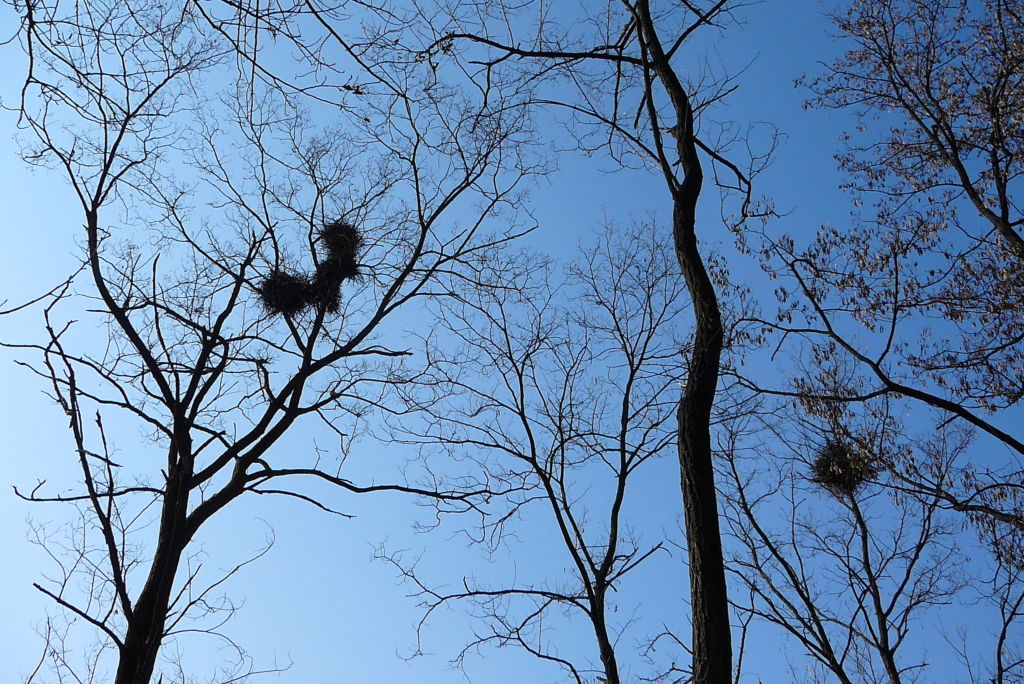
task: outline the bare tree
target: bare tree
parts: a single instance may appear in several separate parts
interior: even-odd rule
[[[487,576],[461,577],[456,592],[438,589],[398,555],[382,550],[381,555],[401,569],[425,607],[421,630],[434,611],[450,603],[465,602],[480,625],[455,662],[486,645],[520,647],[539,658],[559,664],[572,681],[582,684],[596,674],[610,684],[626,682],[620,649],[623,633],[633,622],[637,608],[611,594],[625,589],[626,575],[663,547],[662,541],[642,542],[642,530],[629,522],[630,500],[635,498],[647,465],[669,452],[675,440],[673,393],[686,374],[681,356],[685,284],[677,272],[663,232],[650,225],[611,226],[560,276],[535,253],[496,259],[478,279],[485,285],[462,298],[439,301],[442,326],[428,339],[435,362],[430,380],[408,399],[417,419],[400,424],[400,439],[420,446],[425,456],[474,463],[493,481],[517,495],[501,499],[472,538],[493,552],[508,535],[527,536],[513,521],[540,514],[561,551],[545,577],[545,562],[522,568],[513,587],[497,585]],[[573,656],[555,635],[577,618],[590,622],[598,659],[584,660]],[[547,536],[531,528],[531,538]]]
[[[966,513],[981,513],[1022,530],[1019,460],[1024,446],[1012,423],[1024,390],[1021,306],[1021,217],[1014,195],[1020,176],[1020,97],[1024,37],[1019,2],[888,1],[875,3],[855,2],[836,20],[841,33],[857,45],[824,76],[809,83],[817,107],[850,108],[864,120],[861,136],[849,138],[848,149],[838,157],[857,204],[872,202],[870,211],[859,210],[850,229],[826,226],[808,246],[788,238],[767,236],[758,246],[767,270],[781,281],[779,317],[761,323],[782,335],[784,353],[806,343],[807,359],[846,359],[860,370],[857,389],[839,388],[832,399],[860,403],[885,395],[971,427],[1006,457],[960,469],[973,476],[942,486],[913,468],[901,472],[904,486],[943,496],[944,505]],[[795,387],[773,390],[780,396],[801,397],[815,394],[797,378]],[[876,117],[888,129],[878,140],[860,143]],[[751,378],[751,385],[769,391],[766,384]]]
[[[748,216],[769,210],[751,202],[750,179],[764,167],[768,155],[753,155],[742,168],[725,157],[733,138],[726,135],[704,139],[701,134],[701,115],[733,90],[730,78],[713,72],[697,54],[687,53],[697,31],[720,29],[734,20],[733,13],[746,3],[724,0],[702,3],[651,3],[646,0],[610,2],[597,6],[542,2],[508,3],[499,1],[456,3],[428,19],[435,39],[423,50],[424,58],[449,59],[470,73],[475,82],[483,84],[515,74],[527,84],[552,84],[550,89],[535,88],[530,102],[567,116],[579,150],[589,153],[604,151],[621,164],[647,167],[664,179],[672,204],[673,241],[678,265],[685,280],[695,322],[693,341],[685,350],[688,371],[676,413],[678,450],[684,507],[692,610],[692,674],[694,682],[724,684],[732,681],[732,644],[725,571],[719,527],[711,435],[712,413],[721,370],[724,333],[718,295],[697,238],[697,203],[704,185],[704,163],[710,161],[720,188],[741,198],[732,226],[738,228]],[[678,66],[685,57],[704,68],[688,72]],[[713,126],[705,120],[705,137]]]
[[[341,472],[368,413],[385,408],[394,389],[416,377],[393,314],[428,296],[441,296],[476,276],[475,261],[521,232],[516,219],[516,183],[537,169],[515,148],[530,124],[521,111],[504,106],[501,93],[439,89],[428,64],[389,62],[379,36],[359,34],[360,48],[337,53],[360,82],[325,86],[300,60],[275,76],[260,68],[259,44],[244,52],[196,3],[155,0],[66,3],[16,2],[23,21],[19,39],[30,61],[19,120],[27,134],[26,160],[62,172],[81,203],[84,278],[75,279],[43,300],[44,339],[5,344],[37,355],[27,364],[48,382],[50,395],[69,419],[81,491],[53,494],[43,482],[22,496],[32,501],[70,504],[81,515],[64,542],[42,527],[37,535],[58,566],[54,579],[36,585],[59,605],[65,617],[47,623],[44,657],[32,680],[48,666],[59,681],[105,681],[111,669],[117,684],[148,684],[156,676],[185,680],[183,665],[160,670],[161,647],[191,631],[217,633],[235,606],[215,593],[231,574],[210,577],[196,558],[205,523],[245,494],[281,494],[334,510],[299,483],[312,479],[351,493],[397,491],[437,498],[446,510],[465,510],[492,493],[486,483],[357,485]],[[333,433],[340,447],[329,454],[274,449],[285,434],[313,419]],[[75,624],[94,630],[99,639],[73,663]],[[254,671],[244,657],[237,668],[220,674],[219,681],[241,681]],[[108,338],[97,343],[75,320],[99,321]]]
[[[976,621],[948,638],[960,652],[969,681],[1019,678],[1016,650],[1020,634],[1017,568],[1022,527],[1019,404],[1021,398],[1020,211],[1014,198],[1020,172],[1021,4],[1001,1],[851,2],[835,19],[840,34],[855,46],[820,78],[803,82],[814,94],[810,105],[854,112],[861,123],[838,158],[856,207],[851,226],[825,225],[811,241],[749,231],[742,236],[778,284],[775,316],[752,317],[775,359],[789,362],[786,383],[745,368],[741,381],[764,398],[760,416],[722,448],[731,458],[731,524],[744,549],[736,569],[756,599],[748,608],[792,634],[821,666],[820,679],[899,681],[925,677],[926,659],[906,652],[914,638],[938,641],[939,634],[913,635],[913,614],[946,601],[969,607]],[[963,643],[966,634],[984,640],[984,624],[998,633],[981,666]],[[930,562],[954,556],[957,549],[967,558],[954,569]],[[828,473],[838,477],[823,500],[820,488]],[[843,568],[828,576],[822,563]]]
[[[694,344],[689,348],[689,371],[677,414],[679,454],[688,543],[693,619],[694,677],[701,682],[731,682],[731,633],[715,491],[710,431],[711,413],[720,372],[723,332],[717,294],[696,238],[696,208],[705,178],[700,153],[712,162],[715,179],[726,193],[738,193],[740,200],[734,227],[756,211],[750,197],[750,178],[764,166],[768,155],[753,156],[743,169],[727,160],[724,154],[735,139],[727,130],[700,135],[701,114],[732,91],[731,79],[713,71],[690,46],[697,31],[719,29],[733,21],[733,12],[747,3],[723,0],[701,3],[608,2],[602,6],[502,1],[411,4],[359,3],[357,15],[368,17],[375,27],[371,42],[389,47],[383,52],[366,51],[366,42],[348,40],[339,30],[351,10],[348,6],[312,0],[301,3],[273,3],[260,10],[225,2],[205,15],[211,25],[230,39],[237,55],[262,77],[276,83],[282,79],[255,55],[259,40],[286,38],[316,69],[315,89],[362,89],[362,83],[351,81],[324,48],[330,46],[366,63],[428,65],[436,79],[431,86],[441,93],[448,83],[462,83],[502,97],[507,106],[526,113],[548,108],[567,115],[580,151],[605,151],[621,164],[645,166],[664,178],[673,207],[674,244],[696,319]],[[685,58],[701,69],[681,70],[677,65]]]
[[[743,436],[735,433],[725,440],[729,531],[738,542],[730,569],[747,588],[751,600],[741,609],[784,630],[816,664],[814,681],[903,683],[930,678],[927,653],[917,645],[939,634],[915,635],[938,616],[937,608],[966,600],[965,592],[975,581],[962,545],[963,520],[944,515],[941,496],[904,494],[896,497],[882,483],[893,454],[929,463],[938,477],[945,477],[966,443],[961,432],[947,426],[930,439],[914,434],[886,415],[849,416],[842,407],[825,404],[804,413],[790,412],[771,426],[777,440],[763,440],[764,425],[746,425],[763,439],[743,448]],[[1014,620],[1004,624],[1004,629],[1015,629]]]

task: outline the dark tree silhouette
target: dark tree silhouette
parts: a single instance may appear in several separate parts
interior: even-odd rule
[[[740,201],[734,228],[756,212],[750,196],[750,178],[762,169],[767,157],[753,157],[744,170],[724,157],[729,139],[707,142],[698,136],[699,115],[731,91],[730,80],[707,73],[687,79],[679,65],[696,31],[724,27],[744,2],[662,3],[624,0],[579,8],[580,19],[563,25],[559,10],[570,16],[574,9],[545,2],[493,2],[456,3],[444,16],[429,18],[435,40],[422,53],[430,58],[455,60],[480,83],[518,78],[530,84],[552,82],[551,92],[538,92],[531,103],[568,114],[579,150],[591,153],[604,150],[623,165],[639,164],[655,170],[664,179],[672,204],[672,234],[677,262],[685,280],[694,318],[694,338],[687,350],[687,375],[676,413],[678,450],[685,517],[692,614],[692,678],[698,684],[732,683],[733,663],[728,597],[719,523],[711,434],[712,413],[721,370],[724,333],[718,295],[698,243],[697,205],[705,180],[701,155],[713,164],[715,179],[726,192],[738,193]]]
[[[100,681],[110,669],[117,684],[148,684],[158,675],[161,647],[187,630],[214,632],[235,606],[210,594],[224,581],[193,563],[206,523],[244,494],[280,494],[333,511],[300,483],[312,479],[351,493],[397,491],[437,498],[446,510],[464,510],[491,493],[486,483],[358,485],[345,478],[341,468],[367,413],[386,407],[393,389],[416,376],[406,348],[390,340],[395,313],[428,296],[443,296],[473,278],[473,261],[522,232],[516,224],[517,182],[537,170],[517,149],[530,123],[497,92],[437,89],[429,64],[393,62],[380,37],[358,34],[359,47],[334,56],[367,85],[333,87],[317,81],[299,55],[276,76],[262,69],[260,49],[243,50],[194,2],[100,0],[72,5],[34,1],[15,4],[23,19],[19,38],[30,62],[20,110],[28,161],[63,173],[81,203],[83,275],[42,300],[45,339],[6,345],[37,354],[29,361],[69,420],[82,491],[53,494],[44,483],[22,495],[31,501],[71,503],[81,514],[65,549],[43,529],[39,535],[59,566],[55,579],[36,585],[66,612],[48,622],[45,660],[60,681]],[[274,449],[284,434],[317,419],[340,440],[335,459]],[[70,625],[87,625],[98,633],[97,646],[78,651]],[[108,338],[96,346],[74,320],[97,321]],[[223,680],[237,682],[253,670],[244,657]],[[114,451],[111,430],[124,436]]]
[[[764,399],[758,414],[722,451],[730,455],[732,527],[744,548],[736,568],[755,598],[746,608],[793,634],[823,668],[814,679],[900,681],[925,677],[927,660],[907,654],[914,614],[948,602],[973,601],[982,620],[967,626],[961,640],[944,635],[959,653],[970,681],[1020,681],[1021,536],[1024,520],[1020,401],[1024,394],[1021,213],[1017,196],[1021,172],[1024,5],[1013,0],[856,0],[835,16],[838,33],[854,46],[819,78],[802,80],[811,93],[810,106],[855,113],[860,123],[837,158],[856,206],[850,225],[825,225],[812,240],[748,231],[744,236],[778,286],[776,315],[753,318],[775,360],[788,359],[785,382],[759,373],[749,361],[740,380]],[[984,661],[966,645],[968,632],[979,641],[982,623],[999,635]],[[971,550],[956,567],[942,564],[962,548]],[[815,482],[827,485],[829,506],[813,501],[821,492]],[[837,570],[831,574],[817,562],[825,555]],[[824,461],[844,461],[837,473]],[[997,618],[980,607],[997,606]]]

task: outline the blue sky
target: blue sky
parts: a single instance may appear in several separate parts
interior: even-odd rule
[[[415,682],[422,684],[463,681],[463,673],[446,668],[469,633],[470,621],[459,611],[442,612],[427,629],[426,656],[407,662],[396,656],[411,652],[418,610],[388,566],[371,562],[372,549],[386,540],[389,547],[425,551],[422,568],[439,576],[458,564],[508,578],[513,572],[503,558],[487,564],[457,541],[445,543],[445,533],[419,537],[410,531],[411,522],[426,513],[399,495],[339,498],[336,505],[356,518],[344,520],[328,517],[296,502],[251,497],[234,505],[207,528],[202,543],[210,549],[211,562],[225,566],[260,548],[271,528],[276,539],[274,549],[229,584],[229,593],[245,605],[226,631],[257,658],[257,666],[295,662],[276,682]],[[744,10],[746,27],[731,31],[718,47],[725,62],[734,67],[752,62],[730,100],[727,116],[739,122],[770,121],[787,137],[756,192],[772,197],[786,215],[773,228],[810,235],[824,222],[845,222],[850,206],[831,155],[840,147],[839,135],[856,123],[842,114],[803,110],[803,94],[792,82],[803,73],[813,73],[839,53],[821,4],[810,0],[772,0]],[[37,664],[40,642],[32,630],[53,606],[30,586],[51,569],[40,549],[27,543],[28,520],[60,520],[61,510],[23,504],[13,496],[11,486],[29,489],[41,478],[54,485],[74,474],[65,418],[44,394],[42,382],[11,362],[18,354],[0,351],[0,432],[4,437],[0,475],[0,682],[18,682]],[[51,287],[74,262],[75,243],[82,221],[68,186],[58,174],[28,170],[18,158],[14,139],[15,114],[0,113],[0,206],[4,207],[0,256],[0,300],[19,301]],[[611,163],[567,155],[559,161],[560,171],[531,192],[539,229],[526,243],[566,257],[608,215],[626,221],[630,216],[669,215],[662,178],[639,170],[610,173]],[[473,682],[558,681],[558,672],[512,649],[486,650],[486,658],[470,658],[466,669]],[[677,560],[663,558],[637,576],[636,600],[649,606],[661,603],[666,614],[686,610],[680,599],[684,570]],[[674,464],[667,460],[651,473],[644,500],[663,513],[662,523],[671,526],[680,509]],[[404,454],[366,441],[359,446],[351,479],[395,474]],[[763,638],[752,648],[748,681],[778,681],[785,664],[773,639]],[[720,223],[713,189],[702,200],[702,239],[729,252],[732,240]],[[22,62],[15,47],[4,47],[0,89],[5,105],[15,105]],[[0,337],[13,340],[39,323],[37,312],[0,320]],[[563,633],[567,650],[589,647],[587,626],[581,623]],[[764,287],[755,265],[736,260],[733,274],[756,287]],[[195,642],[200,662],[218,662],[209,642]],[[542,540],[523,544],[524,555],[554,553]],[[13,18],[8,7],[0,16],[3,35],[10,34]],[[281,448],[309,448],[302,435]]]

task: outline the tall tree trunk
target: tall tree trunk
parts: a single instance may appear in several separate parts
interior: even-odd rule
[[[677,120],[672,129],[683,177],[678,183],[664,158],[665,172],[673,197],[673,230],[676,255],[692,301],[695,319],[694,345],[688,363],[688,380],[678,406],[678,450],[689,564],[692,610],[692,683],[697,684],[730,684],[732,680],[732,655],[728,597],[719,523],[710,431],[711,416],[718,380],[723,342],[722,320],[716,293],[701,256],[695,231],[697,202],[703,185],[703,174],[695,143],[693,110],[688,94],[671,65],[658,36],[647,0],[636,0],[635,11],[641,38],[655,75],[669,96]],[[652,126],[658,127],[651,91],[648,98]]]
[[[692,681],[696,684],[730,684],[732,677],[732,655],[728,600],[715,485],[710,432],[711,411],[716,391],[723,338],[721,318],[716,295],[699,253],[692,223],[692,209],[676,201],[674,223],[677,254],[693,301],[696,323],[694,345],[688,365],[688,380],[678,407],[678,449],[689,561],[692,609],[693,649]]]

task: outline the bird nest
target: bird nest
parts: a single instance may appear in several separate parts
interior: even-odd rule
[[[358,276],[358,258],[363,242],[360,232],[356,227],[344,219],[324,225],[319,234],[320,242],[326,253],[326,259],[339,262],[336,272],[343,276],[343,279],[350,279]]]
[[[848,442],[829,440],[818,452],[811,464],[812,480],[837,497],[851,496],[867,482],[878,474],[880,469],[875,460]]]
[[[288,316],[293,316],[299,313],[311,303],[311,287],[307,277],[280,270],[275,270],[269,274],[257,288],[257,292],[262,303],[266,310],[273,314]]]
[[[341,296],[341,286],[344,281],[352,276],[348,275],[351,271],[346,265],[337,259],[324,260],[318,267],[311,288],[315,303],[323,308],[329,313],[336,313],[340,310]]]
[[[325,252],[313,278],[276,269],[258,286],[257,292],[264,306],[270,313],[292,317],[310,306],[317,306],[329,313],[338,313],[341,305],[341,287],[344,282],[358,277],[360,273],[358,258],[362,243],[362,238],[358,229],[346,220],[342,219],[325,225],[319,232],[319,244]]]

